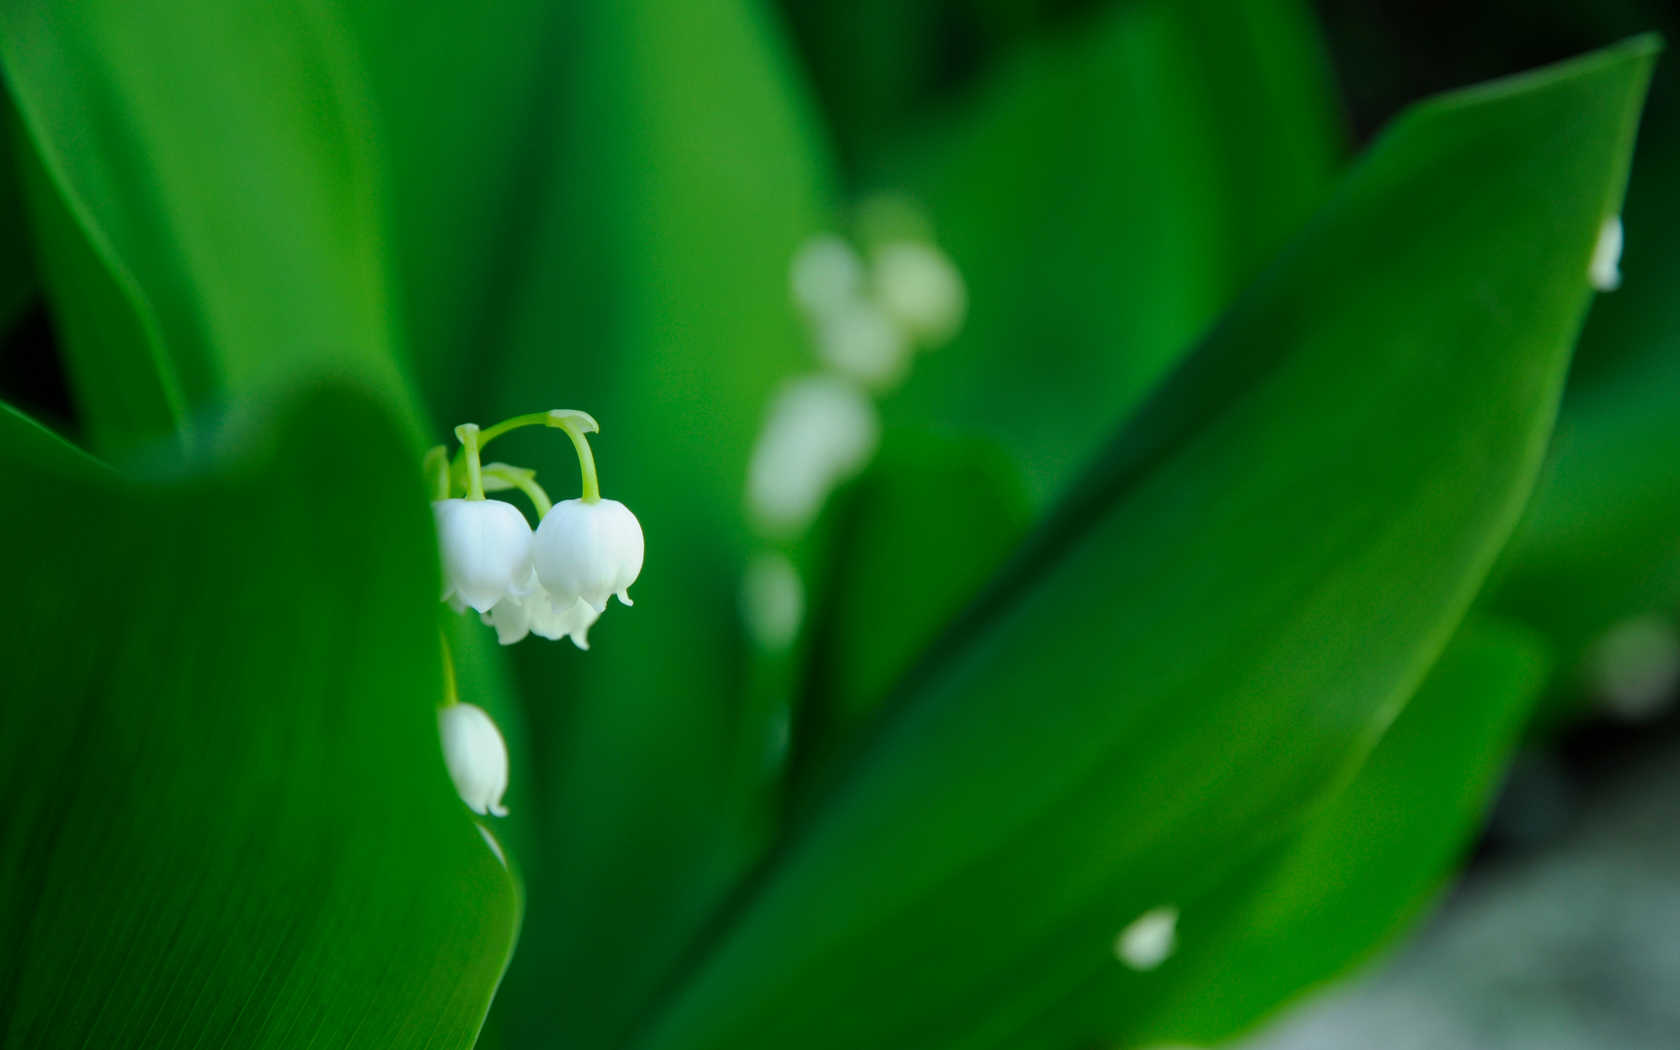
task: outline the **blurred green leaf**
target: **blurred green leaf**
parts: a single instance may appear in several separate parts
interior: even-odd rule
[[[944,628],[998,570],[1026,532],[1030,513],[1016,468],[1006,452],[987,439],[973,436],[957,438],[934,432],[901,429],[887,434],[875,464],[842,502],[832,526],[838,538],[828,574],[833,580],[810,677],[814,695],[806,699],[799,732],[801,761],[815,761],[858,729]]]
[[[1437,895],[1482,823],[1505,763],[1545,682],[1548,660],[1542,641],[1524,627],[1472,617],[1460,629],[1418,691],[1355,776],[1299,834],[1245,866],[1204,898],[1180,902],[1179,948],[1158,970],[1143,974],[1112,966],[1007,1042],[1010,1047],[1213,1045],[1236,1035],[1306,989],[1340,975],[1406,930]]]
[[[176,1046],[195,1041],[221,1046],[379,1045],[470,1047],[512,947],[519,917],[515,890],[493,847],[456,796],[441,759],[435,710],[442,694],[435,541],[406,438],[358,396],[318,395],[295,408],[264,450],[219,448],[220,466],[141,484],[117,476],[9,410],[0,410],[0,477],[21,502],[2,521],[16,609],[0,637],[0,765],[8,816],[0,826],[0,1012],[6,1045]],[[340,469],[345,448],[356,449],[356,470]]]
[[[801,240],[830,221],[830,173],[777,37],[762,8],[736,0],[664,0],[655,4],[572,4],[557,28],[569,56],[542,129],[542,199],[528,211],[530,257],[506,310],[504,336],[481,356],[485,394],[468,408],[481,421],[542,407],[585,407],[602,422],[595,447],[604,495],[626,502],[643,523],[649,557],[631,609],[614,605],[591,631],[592,650],[528,640],[514,654],[538,766],[543,854],[526,861],[531,910],[519,952],[496,1010],[510,1042],[598,1047],[618,1045],[763,844],[762,810],[777,789],[780,768],[765,770],[770,713],[743,705],[746,662],[736,611],[737,585],[754,543],[743,519],[743,490],[750,448],[777,384],[815,366],[787,297],[787,264]],[[533,467],[557,499],[577,494],[577,465],[568,446],[551,435],[519,433],[500,440],[498,456]]]
[[[813,807],[640,1046],[651,1050],[882,1045],[991,1046],[1109,967],[1115,933],[1148,909],[1205,892],[1231,862],[1281,841],[1348,774],[1417,687],[1471,601],[1530,493],[1588,295],[1586,269],[1602,218],[1617,209],[1656,42],[1645,37],[1555,68],[1440,98],[1410,111],[1372,148],[1334,201],[1115,442],[1010,573],[903,689],[896,712],[827,799]]]
[[[357,57],[333,8],[315,3],[97,0],[72,6],[11,5],[0,14],[0,58],[24,124],[74,221],[139,318],[88,324],[68,341],[77,383],[125,383],[143,366],[132,359],[144,349],[177,416],[222,398],[279,389],[323,374],[358,383],[386,401],[405,423],[414,426],[414,403],[390,327],[377,138]],[[79,280],[56,298],[62,309],[116,309],[110,293],[81,298],[87,284]],[[49,280],[72,272],[88,278],[84,260],[48,267]],[[67,230],[60,216],[43,222],[49,245]],[[118,396],[82,392],[83,406],[94,409]],[[143,345],[132,338],[136,326],[149,336]]]
[[[1680,472],[1675,467],[1680,431],[1680,193],[1680,75],[1659,73],[1631,174],[1624,219],[1623,287],[1595,301],[1563,404],[1551,454],[1528,515],[1513,541],[1487,605],[1540,627],[1560,654],[1559,674],[1539,722],[1547,733],[1578,717],[1585,704],[1603,699],[1594,671],[1598,644],[1608,630],[1631,617],[1657,615],[1674,625],[1680,614]]]
[[[873,184],[910,190],[929,207],[938,236],[969,282],[971,313],[965,330],[950,347],[921,361],[906,387],[883,407],[889,421],[945,423],[995,433],[1020,455],[1033,495],[1041,505],[1060,495],[1115,423],[1136,406],[1242,287],[1329,195],[1342,143],[1321,50],[1309,14],[1293,0],[1149,0],[1109,6],[1079,34],[1048,37],[1027,48],[968,103],[932,119],[872,176]]]
[[[17,320],[37,290],[33,256],[22,199],[17,167],[9,162],[11,142],[17,119],[8,99],[0,103],[0,334],[10,328]]]

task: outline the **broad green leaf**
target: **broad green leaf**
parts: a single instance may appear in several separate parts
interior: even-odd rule
[[[1110,966],[1115,933],[1151,907],[1197,896],[1232,862],[1281,840],[1342,780],[1413,693],[1473,598],[1532,489],[1588,294],[1587,266],[1602,218],[1616,210],[1656,42],[1642,38],[1568,64],[1433,100],[1411,111],[1374,145],[1335,199],[1098,461],[1082,486],[941,652],[905,683],[892,716],[828,797],[813,807],[638,1047],[648,1050],[994,1044]]]
[[[648,554],[632,609],[613,604],[591,632],[591,651],[529,639],[514,652],[540,784],[543,855],[525,859],[530,918],[497,1011],[510,1042],[595,1047],[619,1044],[761,845],[761,811],[781,771],[762,768],[774,713],[743,710],[743,647],[735,609],[739,576],[754,548],[742,511],[748,456],[770,398],[782,381],[815,366],[787,297],[787,263],[804,237],[828,225],[828,172],[766,12],[742,0],[663,0],[657,3],[572,5],[558,28],[571,55],[542,135],[543,198],[530,214],[532,252],[523,282],[511,290],[504,340],[485,354],[493,391],[469,406],[478,422],[546,407],[584,407],[601,421],[594,447],[605,496],[625,501],[644,525]],[[557,499],[577,494],[577,466],[569,446],[551,433],[522,432],[501,440],[496,456],[533,467]]]
[[[1006,453],[983,437],[954,438],[934,432],[907,430],[888,433],[875,465],[842,501],[832,527],[837,537],[828,573],[832,581],[810,677],[813,695],[806,698],[798,737],[802,763],[839,744],[857,730],[879,706],[892,687],[1000,567],[1025,533],[1030,515],[1018,472]]]
[[[358,61],[333,8],[315,3],[97,0],[75,5],[9,5],[0,15],[0,56],[24,126],[88,246],[139,313],[119,339],[69,341],[79,381],[120,383],[138,369],[132,324],[139,323],[162,388],[178,391],[178,405],[194,410],[218,400],[279,389],[325,374],[356,382],[386,401],[412,426],[414,405],[396,354],[386,283],[378,142]],[[65,310],[80,302],[77,284],[62,299]],[[84,405],[98,407],[106,397],[83,393]]]
[[[490,365],[508,334],[508,312],[528,293],[521,271],[534,256],[557,247],[542,242],[537,220],[554,174],[549,150],[566,71],[573,63],[565,6],[530,0],[484,6],[444,0],[361,0],[343,5],[365,61],[384,145],[382,178],[390,214],[389,250],[415,373],[436,419],[454,425],[493,389],[497,371]]]
[[[1355,776],[1299,834],[1245,866],[1203,898],[1179,902],[1178,949],[1161,967],[1147,974],[1109,966],[1067,1000],[1056,1004],[1005,1045],[1016,1047],[1215,1045],[1237,1034],[1300,993],[1347,971],[1410,927],[1439,892],[1481,825],[1504,765],[1545,682],[1548,661],[1542,641],[1526,628],[1472,617],[1460,629],[1418,691]]]
[[[1632,171],[1623,217],[1626,234],[1622,288],[1598,297],[1585,329],[1548,463],[1528,515],[1511,545],[1488,606],[1540,627],[1560,654],[1560,673],[1540,719],[1546,732],[1577,716],[1583,703],[1596,698],[1592,674],[1597,644],[1605,632],[1627,618],[1655,614],[1673,618],[1680,607],[1680,472],[1673,466],[1680,443],[1680,238],[1680,111],[1680,77],[1659,74]]]
[[[0,478],[18,501],[0,524],[12,565],[13,614],[0,638],[0,768],[8,814],[0,831],[0,1043],[22,1046],[471,1046],[511,950],[519,919],[515,889],[491,842],[456,796],[441,759],[435,709],[442,695],[435,539],[406,438],[362,398],[329,393],[297,404],[259,444],[217,446],[213,465],[141,482],[116,475],[11,411],[0,409]]]
[[[994,433],[1019,454],[1035,499],[1042,505],[1060,495],[1112,427],[1138,404],[1235,294],[1328,196],[1341,144],[1325,70],[1309,17],[1293,0],[1203,3],[1199,0],[1148,0],[1107,6],[1082,32],[1041,39],[992,79],[977,98],[928,126],[871,176],[876,185],[906,189],[926,203],[938,236],[969,284],[971,309],[965,330],[951,346],[921,361],[906,387],[884,406],[888,420],[941,423]]]

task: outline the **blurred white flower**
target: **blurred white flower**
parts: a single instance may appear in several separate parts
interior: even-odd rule
[[[638,521],[632,512],[619,501],[604,499],[589,502],[576,498],[556,504],[542,519],[535,535],[532,558],[539,583],[547,590],[556,615],[564,615],[579,598],[598,614],[604,610],[609,597],[616,593],[623,605],[633,604],[626,590],[641,572],[644,556],[644,536]]]
[[[582,650],[589,650],[587,632],[601,614],[581,598],[559,611],[555,609],[548,592],[536,583],[531,594],[520,600],[506,597],[487,613],[481,614],[482,622],[496,629],[499,643],[503,645],[513,645],[533,633],[552,641],[569,636],[576,647]]]
[[[1601,703],[1608,712],[1629,723],[1648,721],[1665,713],[1674,703],[1680,684],[1680,633],[1673,622],[1661,615],[1647,614],[1624,619],[1607,630],[1594,647],[1589,668],[1592,682]]]
[[[1145,912],[1120,932],[1115,941],[1114,951],[1117,958],[1135,971],[1148,971],[1157,968],[1177,949],[1176,925],[1179,917],[1178,909],[1171,905],[1163,905]]]
[[[948,257],[937,247],[921,241],[898,241],[878,247],[872,254],[874,295],[883,309],[916,338],[930,344],[942,343],[955,335],[967,313],[967,292],[961,274]]]
[[[1623,230],[1620,215],[1607,217],[1601,226],[1589,268],[1589,275],[1592,286],[1599,291],[1612,291],[1618,288],[1622,281],[1619,264],[1623,246]]]
[[[908,335],[887,313],[869,299],[857,299],[833,312],[817,324],[815,331],[818,355],[827,366],[836,372],[878,390],[890,389],[900,383],[907,372],[912,348]]]
[[[481,613],[488,611],[506,596],[520,597],[527,593],[531,570],[532,531],[522,513],[510,504],[499,500],[473,500],[455,498],[433,502],[444,579],[443,600],[454,598]]]
[[[764,650],[775,653],[784,650],[796,639],[804,614],[804,589],[800,575],[790,559],[781,553],[763,552],[748,565],[741,582],[740,609],[750,636]]]
[[[811,237],[795,252],[790,268],[790,288],[794,301],[814,321],[821,322],[861,298],[864,283],[863,262],[857,252],[842,238],[833,234],[819,234]]]
[[[446,766],[458,793],[465,804],[476,813],[506,816],[508,811],[500,802],[508,784],[508,756],[502,736],[490,717],[479,707],[466,703],[453,703],[438,710],[439,729]]]
[[[879,440],[880,424],[872,401],[852,383],[836,376],[816,375],[799,379],[784,387],[774,398],[750,462],[747,489],[748,505],[756,520],[773,535],[795,535],[813,521],[833,488],[861,470],[873,455]]]

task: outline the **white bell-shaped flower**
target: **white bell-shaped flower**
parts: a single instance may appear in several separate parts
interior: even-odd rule
[[[874,295],[884,311],[919,339],[929,343],[941,343],[954,336],[965,318],[968,304],[966,287],[958,269],[942,251],[933,245],[917,241],[900,241],[882,245],[872,254]]]
[[[604,611],[608,598],[615,593],[624,605],[632,604],[626,589],[637,579],[644,561],[644,536],[635,515],[619,501],[604,499],[589,502],[574,498],[554,505],[540,523],[533,544],[533,562],[539,582],[547,591],[555,609],[563,613],[579,598],[597,613]]]
[[[520,597],[530,592],[532,531],[522,513],[510,504],[499,500],[471,500],[455,498],[433,503],[444,577],[443,599],[455,598],[483,614],[507,596]]]
[[[446,766],[457,791],[464,803],[476,813],[506,816],[508,811],[500,802],[508,784],[508,755],[502,736],[490,717],[479,707],[466,703],[455,703],[439,709],[438,718],[440,735]]]
[[[576,647],[582,650],[589,650],[587,631],[600,616],[599,611],[580,599],[556,611],[547,591],[538,583],[531,594],[522,600],[505,598],[488,613],[481,615],[482,622],[496,629],[500,645],[513,645],[532,633],[553,641],[569,636]]]

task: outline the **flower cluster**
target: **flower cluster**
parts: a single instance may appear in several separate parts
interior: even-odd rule
[[[795,252],[789,272],[792,300],[807,323],[821,370],[791,380],[772,399],[749,465],[746,489],[749,516],[761,536],[775,545],[796,541],[814,522],[833,490],[862,471],[874,456],[880,437],[880,420],[872,397],[887,393],[905,381],[915,351],[935,348],[955,337],[967,313],[967,291],[960,272],[933,241],[928,220],[902,196],[884,194],[865,201],[857,210],[852,241],[830,232],[813,236]],[[756,556],[741,586],[742,615],[750,634],[766,650],[784,650],[796,636],[803,613],[802,585],[796,568],[785,554],[767,550]]]
[[[484,623],[494,627],[502,644],[514,644],[532,633],[553,640],[568,636],[581,649],[588,649],[587,632],[614,595],[630,606],[629,587],[637,578],[643,564],[644,540],[638,520],[621,502],[601,498],[592,455],[585,434],[599,431],[595,420],[581,411],[559,410],[515,418],[484,431],[470,423],[456,429],[462,447],[452,463],[441,445],[427,455],[436,497],[434,507],[443,571],[443,597],[455,610],[476,609]],[[583,496],[553,504],[536,482],[534,472],[502,463],[481,464],[480,451],[493,437],[524,425],[546,425],[566,431],[577,451],[583,478]],[[486,491],[519,489],[531,499],[540,521],[535,531],[513,504],[484,497]]]

